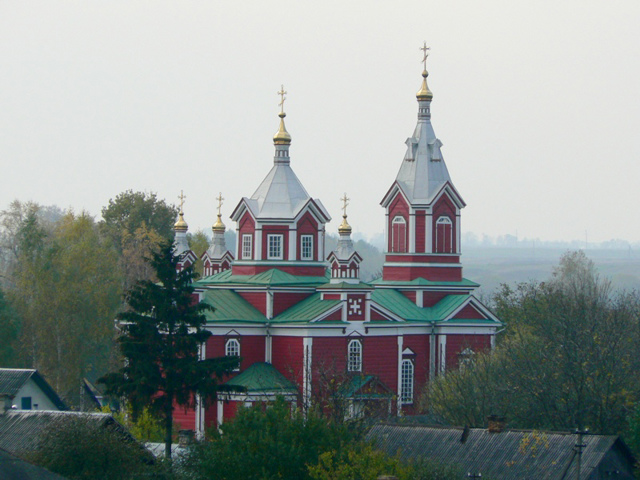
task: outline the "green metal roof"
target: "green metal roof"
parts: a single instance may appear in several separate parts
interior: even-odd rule
[[[243,322],[262,323],[266,323],[266,317],[234,291],[226,289],[214,289],[203,292],[202,298],[204,302],[214,307],[214,311],[205,311],[207,322],[228,322],[232,321]]]
[[[388,388],[378,381],[377,377],[370,375],[355,375],[342,385],[338,393],[339,396],[346,398],[357,398],[361,399],[366,398],[386,398],[391,396],[394,394]],[[373,390],[377,385],[381,386],[386,393],[371,392],[362,391],[366,386],[370,386]]]
[[[321,300],[321,293],[316,293],[286,310],[279,315],[272,319],[272,323],[289,323],[308,322],[327,312],[342,302],[339,300]]]
[[[379,278],[368,283],[378,285],[401,286],[449,286],[472,287],[478,287],[479,284],[464,278],[460,281],[431,281],[423,278],[419,278],[409,281],[385,281]]]
[[[367,290],[372,290],[373,288],[372,286],[366,283],[361,282],[357,283],[349,283],[344,281],[337,283],[327,283],[316,288],[324,290],[328,289],[351,290],[360,290],[358,289]]]
[[[472,296],[467,294],[459,295],[447,295],[434,306],[421,308],[397,290],[389,289],[378,289],[373,292],[371,297],[374,302],[404,319],[408,321],[420,321],[424,322],[443,321],[468,300]],[[479,320],[480,323],[488,321],[486,320]],[[493,320],[488,320],[493,324]]]
[[[298,394],[297,386],[283,376],[272,364],[263,362],[253,364],[243,372],[225,383],[226,386],[246,388],[246,393],[254,393],[274,392]]]
[[[231,270],[226,270],[217,274],[203,278],[193,284],[196,288],[212,284],[233,284],[256,285],[287,285],[296,286],[307,285],[314,286],[327,283],[330,277],[326,275],[324,276],[298,276],[287,273],[275,268],[263,272],[255,275],[233,275]]]

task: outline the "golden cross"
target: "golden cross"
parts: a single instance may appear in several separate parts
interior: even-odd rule
[[[343,203],[343,215],[347,216],[346,215],[346,211],[347,207],[349,204],[349,198],[347,198],[346,192],[345,192],[343,197],[340,199]]]
[[[284,87],[285,86],[281,85],[281,89],[277,94],[281,96],[281,100],[279,104],[278,104],[281,108],[281,113],[283,113],[283,107],[285,99],[286,99],[285,96],[287,93],[288,92],[284,91]]]
[[[423,51],[423,58],[422,63],[423,61],[424,68],[426,71],[426,61],[429,53],[428,53],[430,49],[431,48],[426,46],[426,40],[423,45],[424,46],[419,49],[422,51]]]
[[[218,201],[218,215],[221,215],[221,207],[223,203],[224,198],[222,196],[220,191],[218,198],[217,196],[216,200]]]
[[[183,190],[181,190],[181,193],[179,197],[178,197],[180,200],[180,212],[183,212],[184,199],[188,198],[183,194]]]

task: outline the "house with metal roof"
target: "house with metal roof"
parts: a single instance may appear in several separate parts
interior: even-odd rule
[[[213,404],[199,400],[196,410],[177,409],[174,417],[181,427],[201,431],[234,415],[238,404],[264,400],[279,392],[304,407],[327,393],[327,379],[339,379],[344,388],[336,388],[332,394],[344,399],[353,415],[378,401],[380,409],[395,415],[415,414],[417,401],[427,382],[479,351],[491,349],[501,322],[474,294],[479,285],[462,277],[460,216],[465,204],[454,185],[443,158],[441,141],[436,137],[431,121],[432,94],[427,85],[426,46],[420,90],[416,96],[418,106],[416,127],[406,141],[406,151],[394,180],[393,172],[374,172],[378,175],[388,174],[391,186],[382,199],[385,223],[385,258],[381,279],[365,283],[360,278],[361,257],[354,247],[347,215],[348,197],[344,194],[338,244],[333,252],[325,252],[325,231],[331,216],[320,200],[311,196],[294,170],[290,151],[292,137],[286,129],[284,105],[286,92],[281,88],[279,127],[273,139],[275,149],[272,167],[251,196],[241,198],[231,213],[237,232],[235,254],[231,253],[224,243],[225,226],[221,218],[222,195],[218,195],[218,217],[213,226],[213,243],[203,256],[204,276],[194,284],[198,300],[214,307],[207,315],[207,328],[212,334],[202,350],[203,357],[240,356],[240,367],[227,382],[245,387],[247,394],[221,397]],[[187,229],[182,204],[176,228],[176,251],[189,263],[184,241]],[[275,388],[286,380],[284,391]]]
[[[47,381],[34,369],[20,369],[0,368],[0,395],[7,397],[13,402],[12,407],[19,410],[67,410],[67,407]]]
[[[24,411],[9,409],[11,410],[0,410],[0,448],[14,455],[21,457],[29,454],[37,449],[45,431],[50,428],[63,427],[68,420],[80,419],[90,426],[97,428],[104,428],[111,427],[115,428],[132,441],[136,441],[127,430],[114,419],[112,415],[104,413],[93,413],[69,411],[52,411],[38,410]]]
[[[585,480],[634,479],[634,468],[636,461],[626,444],[616,435],[579,435],[568,432],[552,432],[528,430],[506,430],[499,428],[488,429],[398,424],[380,424],[372,427],[367,436],[376,446],[392,456],[398,454],[406,460],[424,459],[458,466],[463,478],[490,478],[495,480],[526,479],[568,480],[578,478]]]

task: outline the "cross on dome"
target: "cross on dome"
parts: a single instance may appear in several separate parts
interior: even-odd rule
[[[427,41],[424,41],[423,45],[420,49],[423,53],[423,58],[422,62],[424,66],[425,71],[426,69],[426,61],[429,54],[430,48],[431,47],[427,47],[426,42]]]
[[[342,235],[349,235],[351,232],[351,227],[347,221],[347,215],[346,211],[349,204],[349,200],[350,200],[347,196],[346,191],[343,196],[340,200],[342,201],[343,205],[342,207],[343,211],[343,220],[341,224],[338,229],[339,233]]]
[[[349,200],[351,200],[347,197],[346,192],[345,192],[343,197],[340,199],[343,203],[343,208],[342,206],[343,211],[343,215],[345,216],[347,215],[346,211],[348,204],[349,206]]]
[[[422,61],[423,65],[423,70],[422,75],[423,79],[421,87],[416,96],[419,101],[431,101],[433,97],[432,93],[429,89],[427,84],[427,80],[428,74],[426,67],[426,61],[429,54],[430,48],[426,44],[426,40],[420,49],[423,53],[423,57]]]
[[[281,113],[285,112],[284,111],[284,102],[286,99],[285,95],[287,95],[287,93],[284,89],[284,87],[285,86],[281,85],[281,90],[276,94],[280,95],[281,99],[278,105],[281,107]]]
[[[180,201],[179,217],[177,222],[174,225],[174,229],[177,231],[182,231],[186,232],[188,226],[184,218],[184,212],[183,208],[184,204],[184,201],[186,197],[183,192],[183,190],[181,190],[180,196],[177,197]]]
[[[187,197],[183,194],[183,190],[182,189],[179,197],[178,197],[180,200],[180,213],[183,214],[183,209],[184,201]]]
[[[217,208],[219,217],[221,214],[221,207],[223,203],[224,199],[221,194],[221,192],[220,192],[218,197],[216,197],[217,202],[218,200],[218,204]]]
[[[214,235],[215,237],[215,232],[219,231],[224,233],[224,232],[226,228],[224,224],[221,219],[221,207],[223,203],[224,198],[222,196],[221,191],[218,196],[219,197],[214,198],[216,199],[218,203],[217,208],[217,219],[213,226],[212,225],[212,230],[214,231]]]

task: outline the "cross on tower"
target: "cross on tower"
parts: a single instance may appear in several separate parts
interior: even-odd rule
[[[183,210],[184,201],[187,197],[183,194],[183,190],[181,190],[181,193],[179,197],[178,197],[180,200],[180,211],[182,214]]]
[[[426,62],[430,49],[430,47],[427,47],[426,42],[427,41],[425,41],[420,49],[423,53],[423,58],[422,62],[424,66],[425,71],[426,69]]]
[[[224,198],[222,196],[220,191],[218,198],[217,196],[216,199],[218,202],[218,216],[222,215],[221,214],[221,207],[223,203]]]
[[[277,94],[281,96],[281,100],[278,105],[281,107],[281,113],[285,112],[284,111],[284,107],[283,107],[286,97],[284,96],[288,93],[285,91],[284,92],[284,87],[285,86],[281,85],[281,89]]]
[[[346,216],[346,209],[349,204],[349,198],[347,198],[346,192],[345,192],[343,197],[340,199],[343,203],[343,208],[342,206],[343,211],[343,215]]]

